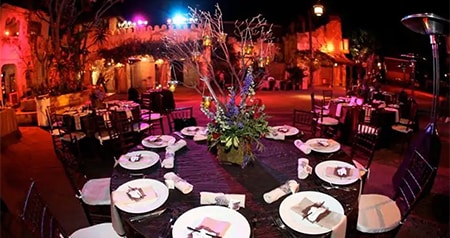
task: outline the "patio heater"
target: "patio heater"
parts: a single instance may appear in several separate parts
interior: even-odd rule
[[[398,172],[394,176],[394,186],[398,186],[397,182],[404,172],[406,167],[414,153],[424,157],[431,165],[437,168],[440,160],[441,144],[436,125],[439,97],[440,74],[439,63],[439,53],[437,39],[440,36],[448,35],[449,27],[449,20],[432,13],[421,13],[417,14],[409,15],[401,19],[402,24],[412,31],[429,36],[432,51],[433,79],[433,91],[432,106],[430,116],[430,121],[423,131],[419,135],[416,140],[411,144]]]

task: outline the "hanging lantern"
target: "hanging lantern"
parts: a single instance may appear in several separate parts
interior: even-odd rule
[[[178,81],[169,81],[168,83],[169,87],[168,90],[172,92],[174,92],[176,90],[177,82]]]
[[[222,33],[224,32],[220,33],[218,38],[219,42],[226,42],[227,33]]]
[[[192,52],[191,57],[192,61],[194,62],[198,62],[200,59],[201,53],[197,51],[193,51],[195,52]]]
[[[251,55],[254,47],[253,45],[247,45],[244,47],[244,51],[245,55]]]
[[[204,35],[203,38],[203,45],[206,47],[208,47],[212,45],[212,41],[211,36],[207,35]]]
[[[211,106],[212,98],[211,96],[203,96],[203,100],[202,103],[203,107],[207,109],[208,108]]]

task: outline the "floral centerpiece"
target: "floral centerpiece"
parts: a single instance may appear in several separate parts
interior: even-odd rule
[[[196,73],[198,80],[184,80],[183,85],[195,89],[202,95],[203,101],[200,108],[205,115],[211,120],[208,124],[208,141],[211,148],[217,148],[218,162],[238,164],[244,167],[255,158],[253,150],[261,150],[263,146],[260,140],[269,130],[266,114],[264,112],[264,106],[256,96],[255,90],[268,74],[267,65],[274,54],[273,50],[271,25],[267,24],[266,20],[259,15],[250,19],[235,22],[234,36],[229,36],[225,33],[220,9],[217,4],[214,14],[200,10],[192,9],[190,19],[194,19],[191,24],[197,35],[188,40],[178,35],[176,31],[170,32],[164,38],[166,52],[171,59],[182,59],[185,70]]]

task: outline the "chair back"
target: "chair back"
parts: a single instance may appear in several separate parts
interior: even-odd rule
[[[119,149],[120,154],[124,154],[130,151],[133,147],[137,146],[138,142],[137,140],[140,138],[139,133],[134,129],[134,125],[135,123],[132,118],[123,118],[117,119],[113,122],[115,127],[117,128],[120,150]]]
[[[196,120],[193,116],[193,107],[183,107],[181,108],[176,108],[170,111],[167,118],[168,118],[168,123],[170,131],[171,132],[175,131],[179,131],[185,127],[190,126],[196,126],[197,124]]]
[[[86,183],[88,183],[89,179],[86,173],[86,168],[82,160],[78,158],[72,153],[68,150],[57,150],[57,157],[60,161],[64,169],[66,175],[74,192],[75,197],[79,200],[79,202],[82,207],[88,221],[90,225],[98,224],[104,222],[111,222],[110,209],[110,205],[99,205],[93,206],[88,204],[83,201],[83,188]]]
[[[326,89],[322,91],[322,95],[324,103],[324,105],[329,105],[329,104],[331,101],[333,97],[333,90],[329,89]]]
[[[376,150],[376,146],[378,142],[381,128],[375,126],[370,124],[360,123],[356,126],[356,131],[353,138],[351,151],[351,155],[352,159],[356,154],[367,161],[365,167],[365,169],[369,170]]]
[[[396,189],[394,198],[398,205],[402,214],[402,224],[406,219],[407,217],[415,206],[428,192],[427,188],[429,187],[432,180],[436,173],[436,168],[431,165],[416,149],[412,154],[408,165]]]
[[[306,131],[311,133],[312,135],[314,126],[313,122],[314,114],[310,111],[303,110],[299,109],[294,109],[293,114],[293,126],[298,128],[299,129],[304,132]]]
[[[40,193],[37,188],[34,180],[32,180],[26,195],[24,202],[23,208],[21,212],[20,217],[28,231],[35,237],[46,238],[64,238],[68,236],[58,221],[54,216],[50,210],[47,203],[43,200]]]

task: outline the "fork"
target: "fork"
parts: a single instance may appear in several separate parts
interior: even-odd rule
[[[278,218],[271,217],[272,220],[277,227],[279,231],[283,234],[283,237],[292,238],[296,238],[296,237],[282,221],[281,219],[277,217]]]

